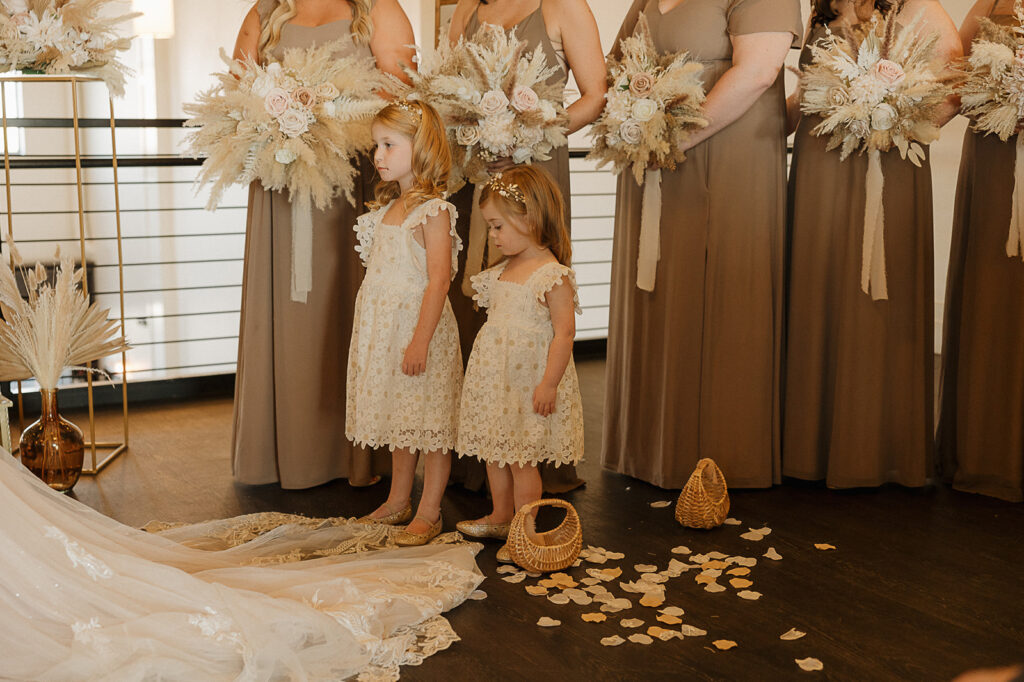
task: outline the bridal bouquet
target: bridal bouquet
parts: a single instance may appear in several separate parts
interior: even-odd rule
[[[103,9],[118,4],[112,0],[3,0],[0,4],[0,71],[25,70],[53,74],[81,73],[102,79],[116,97],[123,95],[126,76],[131,72],[117,58],[117,52],[130,48],[130,40],[117,34],[118,25],[138,15],[132,14],[108,16]]]
[[[903,158],[918,166],[925,157],[923,146],[939,138],[938,118],[943,104],[954,91],[933,67],[938,34],[923,35],[915,29],[918,18],[901,29],[897,28],[896,11],[883,16],[876,14],[872,21],[852,31],[849,37],[840,37],[831,32],[817,44],[810,46],[814,62],[804,67],[801,79],[803,113],[822,118],[812,131],[815,136],[830,135],[827,150],[839,148],[842,161],[855,151],[867,151],[869,155],[861,288],[876,300],[887,298],[883,234],[884,214],[882,203],[883,178],[879,154],[896,147]]]
[[[598,168],[612,162],[616,175],[631,167],[636,182],[644,188],[637,281],[638,288],[653,291],[659,252],[661,207],[660,168],[673,169],[686,158],[680,145],[695,131],[707,126],[708,122],[702,111],[705,95],[701,76],[704,65],[691,59],[687,53],[658,54],[652,40],[646,16],[641,14],[632,36],[624,38],[620,44],[620,57],[608,58],[608,89],[604,111],[592,126],[590,135],[594,140],[593,149],[587,159],[598,161]]]
[[[1004,142],[1016,134],[1016,156],[1010,230],[1005,250],[1009,257],[1024,256],[1024,213],[1017,208],[1024,203],[1024,156],[1021,152],[1024,136],[1017,132],[1024,121],[1024,9],[1021,2],[1017,0],[1014,10],[1018,26],[1001,26],[986,18],[981,19],[979,33],[972,45],[970,55],[965,64],[966,77],[959,89],[962,103],[961,112],[973,121],[972,128],[986,135],[994,134]]]
[[[251,59],[241,63],[221,54],[230,69],[217,75],[220,84],[198,96],[198,101],[184,107],[190,118],[184,125],[196,129],[187,136],[188,151],[196,158],[206,156],[196,184],[213,184],[207,208],[214,209],[230,184],[247,185],[258,179],[267,190],[287,190],[292,204],[293,229],[292,300],[304,301],[312,283],[312,206],[325,210],[340,193],[355,206],[354,192],[359,154],[372,148],[370,127],[373,116],[385,105],[378,93],[389,83],[370,57],[336,57],[337,43],[328,43],[314,48],[286,50],[283,61],[263,66]]]
[[[489,180],[488,164],[502,158],[511,158],[517,165],[549,159],[553,149],[567,144],[566,130],[568,119],[563,106],[563,87],[547,81],[557,72],[557,66],[549,65],[541,47],[528,54],[525,42],[498,26],[484,24],[471,40],[461,38],[453,47],[445,40],[433,56],[421,58],[419,71],[407,70],[412,83],[412,92],[407,96],[430,102],[444,118],[455,155],[452,189],[457,189],[467,181],[478,185]]]

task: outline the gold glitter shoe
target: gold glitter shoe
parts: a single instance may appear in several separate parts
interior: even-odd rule
[[[491,538],[495,539],[506,540],[508,536],[510,525],[509,523],[483,523],[478,521],[468,520],[464,520],[457,523],[456,527],[459,532],[466,536],[477,538]]]
[[[408,522],[412,516],[413,512],[411,503],[407,503],[400,511],[391,513],[381,517],[375,518],[370,515],[366,515],[357,519],[356,523],[390,525],[398,525]]]
[[[427,531],[423,533],[416,533],[410,532],[406,529],[402,529],[395,534],[394,539],[395,543],[400,546],[420,546],[426,544],[440,534],[444,522],[440,514],[437,521],[430,525]],[[420,519],[430,524],[428,520],[421,517],[414,517]]]
[[[496,557],[497,561],[501,563],[514,563],[509,550],[507,543],[497,550]]]

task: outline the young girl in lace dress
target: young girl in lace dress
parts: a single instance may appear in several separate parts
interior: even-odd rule
[[[457,451],[462,456],[475,456],[485,461],[494,507],[491,515],[457,524],[459,531],[474,537],[506,538],[510,520],[519,507],[541,498],[542,486],[538,463],[549,462],[559,465],[579,462],[583,453],[583,428],[581,399],[572,354],[576,313],[580,313],[574,273],[570,266],[571,246],[564,220],[563,197],[550,175],[536,166],[517,166],[492,179],[481,193],[481,210],[496,245],[507,258],[473,278],[474,300],[489,311],[487,321],[476,338],[467,368],[461,402]],[[499,549],[498,560],[508,560],[507,548]]]
[[[413,516],[410,499],[419,452],[426,456],[423,494],[412,522],[395,538],[399,545],[424,545],[441,531],[440,501],[448,479],[455,440],[462,375],[462,364],[457,327],[447,295],[462,244],[454,231],[457,217],[454,206],[442,199],[451,165],[451,155],[442,121],[434,109],[423,102],[399,100],[386,106],[375,118],[371,129],[375,145],[374,163],[381,177],[373,210],[357,219],[358,251],[367,270],[358,294],[348,360],[346,437],[368,447],[389,446],[393,469],[389,499],[362,521],[393,525],[404,523]]]

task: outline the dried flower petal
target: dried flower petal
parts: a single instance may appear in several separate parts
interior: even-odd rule
[[[745,576],[750,574],[750,569],[745,567],[737,567],[726,571],[727,574],[737,576]]]
[[[635,564],[634,569],[639,573],[652,573],[658,571],[657,566],[653,565],[645,564]]]
[[[668,625],[677,625],[682,623],[682,619],[674,615],[669,615],[663,613],[656,618],[658,621]]]
[[[786,641],[792,641],[797,640],[805,636],[807,634],[794,628],[793,628],[780,636],[780,639]]]
[[[526,574],[522,572],[514,574],[503,577],[502,580],[514,584],[523,582],[526,578]]]
[[[691,550],[687,546],[682,545],[671,548],[671,552],[675,554],[690,554]]]
[[[823,551],[828,550],[834,550],[837,548],[830,544],[820,543],[822,544],[814,544],[815,548]]]
[[[658,607],[664,604],[665,598],[663,593],[659,594],[653,592],[649,592],[640,599],[640,605],[648,607]]]
[[[618,646],[624,644],[626,640],[621,637],[617,635],[613,635],[615,636],[606,637],[600,640],[601,646],[611,647]]]
[[[597,612],[587,613],[581,614],[581,619],[585,622],[599,623],[607,620],[607,616],[603,613]]]
[[[644,625],[644,621],[640,619],[634,619],[624,619],[620,620],[620,625],[625,628],[629,628],[631,629],[640,627]]]
[[[468,597],[468,599],[473,600],[483,600],[488,597],[487,593],[481,590],[474,590]]]
[[[720,639],[713,642],[713,645],[720,650],[728,650],[737,646],[736,641]]]
[[[742,522],[739,520],[731,517],[726,519],[723,523],[725,524],[723,525],[741,525]]]
[[[628,638],[631,642],[644,645],[649,645],[653,643],[653,639],[649,636],[641,633],[637,633],[632,635]]]
[[[554,604],[559,605],[565,605],[570,602],[570,598],[562,593],[557,593],[547,596],[548,600]]]
[[[690,637],[703,636],[707,634],[707,631],[688,624],[683,624],[680,629],[683,635]]]
[[[670,606],[660,610],[660,614],[661,613],[668,616],[681,616],[685,614],[685,612],[682,608],[675,606]]]
[[[734,578],[728,581],[732,587],[738,589],[749,587],[754,583],[748,579],[742,578]]]
[[[544,596],[548,594],[548,588],[541,586],[526,586],[525,589],[527,593],[533,596]]]
[[[561,621],[550,618],[551,617],[544,616],[537,621],[537,625],[543,627],[554,627],[562,625]]]
[[[759,592],[746,590],[736,593],[741,598],[747,600],[757,600],[761,598],[762,594]]]
[[[823,670],[824,667],[822,662],[815,658],[805,658],[803,659],[794,659],[798,666],[805,671],[818,671]]]
[[[777,561],[782,559],[782,555],[777,552],[774,547],[770,547],[766,553],[762,556],[771,560]]]
[[[670,501],[658,501],[650,503],[650,507],[656,509],[669,507],[673,503]]]

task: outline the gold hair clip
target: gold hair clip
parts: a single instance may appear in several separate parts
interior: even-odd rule
[[[487,184],[491,189],[507,199],[510,199],[525,206],[525,195],[517,184],[503,182],[501,173],[497,173],[491,177]]]
[[[397,107],[413,114],[419,119],[422,114],[422,110],[418,107],[413,105],[411,101],[404,98],[393,100],[392,104]]]

